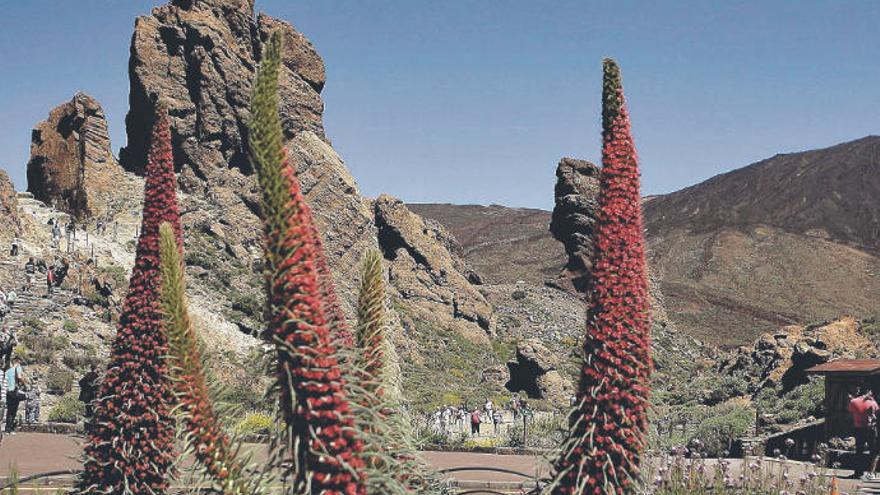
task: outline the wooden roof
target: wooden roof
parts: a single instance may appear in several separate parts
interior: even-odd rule
[[[807,369],[806,372],[813,374],[848,374],[871,375],[880,373],[880,359],[839,359],[834,361],[815,366]]]

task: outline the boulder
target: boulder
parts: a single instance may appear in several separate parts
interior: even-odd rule
[[[593,234],[595,219],[596,202],[599,190],[599,168],[587,161],[564,157],[559,163],[556,170],[557,181],[555,187],[555,204],[550,223],[550,233],[558,240],[564,244],[567,257],[567,261],[556,283],[567,290],[578,292],[583,292],[586,288],[592,266],[591,258],[593,253]]]
[[[455,329],[465,336],[479,343],[487,343],[494,326],[493,308],[476,286],[467,276],[464,261],[447,248],[452,236],[438,223],[423,218],[410,211],[402,201],[387,195],[382,195],[374,201],[374,212],[380,248],[389,264],[389,282],[417,318],[436,326]]]
[[[114,197],[123,172],[112,153],[105,115],[101,105],[92,97],[84,93],[77,93],[70,101],[60,105],[51,111],[47,120],[37,124],[32,133],[30,159],[27,166],[28,190],[38,199],[78,218],[101,215],[113,209]]]

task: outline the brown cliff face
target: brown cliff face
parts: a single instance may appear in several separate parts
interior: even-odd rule
[[[158,99],[169,107],[175,161],[181,188],[189,194],[184,200],[184,225],[194,231],[209,231],[213,240],[238,259],[258,255],[261,235],[258,188],[247,154],[247,140],[251,86],[264,43],[272,32],[281,30],[285,43],[280,88],[280,111],[291,164],[295,166],[322,233],[346,309],[351,310],[354,299],[356,267],[365,249],[376,246],[372,216],[346,166],[325,139],[322,121],[323,103],[319,93],[324,84],[324,63],[309,41],[289,24],[262,14],[255,16],[253,0],[198,0],[170,2],[137,19],[130,52],[130,109],[126,118],[128,145],[119,155],[124,168],[139,174],[143,170],[153,112]],[[244,291],[251,280],[243,280],[240,288]]]
[[[129,145],[120,153],[123,167],[138,174],[143,170],[149,128],[157,99],[163,101],[169,109],[176,167],[180,170],[179,183],[185,192],[183,221],[187,231],[195,234],[187,246],[197,250],[221,246],[223,255],[235,260],[249,260],[258,255],[262,232],[258,217],[259,205],[258,187],[246,153],[251,83],[260,60],[263,44],[273,32],[280,31],[284,39],[283,68],[279,81],[280,113],[291,165],[295,167],[306,197],[322,234],[329,262],[347,314],[354,315],[359,261],[367,248],[378,247],[376,227],[370,205],[361,195],[347,167],[326,139],[322,122],[323,102],[320,95],[325,83],[324,63],[309,41],[286,22],[261,14],[255,15],[253,1],[246,0],[174,1],[154,9],[151,15],[138,18],[131,44],[130,73],[130,109],[126,119]],[[485,307],[474,308],[469,295],[452,302],[449,288],[438,282],[425,285],[413,279],[397,283],[402,293],[421,291],[431,300],[445,300],[450,306],[451,324],[461,326],[472,334],[483,333],[492,312]],[[229,279],[233,299],[251,291],[258,278],[252,273],[243,270],[221,276]],[[213,271],[226,269],[226,263],[215,266],[206,261],[202,268]],[[461,265],[449,269],[473,276]]]
[[[57,107],[51,111],[48,119],[38,124],[32,132],[31,157],[27,167],[28,189],[38,199],[80,218],[103,214],[110,208],[114,192],[121,170],[111,151],[106,119],[102,107],[95,99],[85,93],[77,93],[72,100]]]
[[[0,170],[0,238],[8,242],[13,238],[21,234],[21,224],[18,213],[16,194],[14,185],[5,171]],[[8,245],[4,242],[3,249]]]
[[[567,256],[567,262],[558,279],[558,285],[569,290],[585,292],[592,266],[593,244],[593,236],[595,221],[596,202],[599,191],[599,168],[587,161],[570,158],[562,158],[556,170],[557,182],[555,186],[555,204],[550,225],[550,232],[556,239],[564,244]]]
[[[129,66],[130,80],[130,109],[126,119],[128,146],[121,151],[121,161],[126,169],[141,173],[145,163],[147,140],[156,98],[162,99],[169,106],[177,170],[190,170],[194,176],[212,186],[222,184],[228,169],[235,169],[244,176],[252,173],[247,154],[247,127],[252,80],[260,59],[263,43],[273,31],[280,30],[285,39],[284,70],[280,79],[281,112],[285,134],[290,140],[297,132],[310,131],[323,138],[322,103],[319,93],[324,84],[324,63],[308,40],[287,23],[264,15],[254,16],[253,1],[205,0],[200,1],[177,1],[153,9],[152,15],[137,18],[132,40]]]
[[[494,324],[492,307],[474,283],[476,279],[468,279],[469,270],[462,259],[447,248],[455,242],[449,233],[438,223],[423,218],[411,212],[401,201],[383,194],[373,204],[380,246],[389,266],[389,281],[401,299],[419,318],[438,326],[455,329],[475,342],[487,342],[487,336],[492,334]]]

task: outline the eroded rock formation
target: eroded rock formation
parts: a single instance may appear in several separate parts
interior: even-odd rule
[[[721,371],[744,378],[749,385],[749,392],[754,393],[764,388],[781,386],[782,390],[789,390],[807,381],[805,369],[842,357],[853,358],[859,355],[877,353],[876,347],[859,331],[859,323],[851,317],[846,317],[827,324],[807,327],[793,325],[784,327],[777,332],[764,334],[753,345],[742,347],[720,366]]]
[[[439,223],[425,219],[413,213],[399,200],[387,195],[383,195],[375,200],[374,211],[380,246],[385,258],[389,263],[389,281],[416,316],[431,324],[454,328],[469,338],[479,342],[486,342],[493,329],[493,309],[483,295],[467,276],[469,271],[463,261],[448,248],[455,240]]]
[[[524,392],[529,398],[546,399],[556,404],[565,404],[573,389],[571,382],[561,374],[559,370],[561,363],[558,356],[553,353],[539,341],[532,339],[518,343],[516,350],[515,359],[507,363],[510,380],[505,384],[506,388],[512,392]]]
[[[555,186],[555,204],[550,225],[550,232],[558,240],[564,244],[567,257],[567,261],[556,283],[564,289],[580,292],[584,292],[592,268],[593,236],[596,202],[599,190],[599,168],[587,161],[564,157],[559,163],[556,170],[557,182]]]
[[[176,167],[180,172],[180,187],[190,195],[184,201],[184,226],[207,232],[212,241],[239,260],[259,255],[261,228],[257,215],[259,205],[258,186],[247,155],[247,128],[252,80],[260,59],[263,44],[272,32],[281,31],[285,40],[280,88],[280,111],[290,159],[296,169],[325,240],[331,264],[348,310],[352,307],[358,262],[366,248],[377,246],[371,212],[344,164],[325,139],[322,121],[323,103],[319,94],[324,85],[324,63],[307,39],[287,23],[255,12],[252,0],[177,0],[153,9],[152,14],[138,18],[132,40],[130,64],[130,109],[126,118],[128,143],[119,156],[124,168],[139,174],[143,169],[150,126],[157,100],[169,107]],[[251,282],[241,281],[242,290]]]
[[[5,171],[0,170],[0,237],[4,242],[2,249],[5,249],[8,241],[19,235],[21,231],[21,225],[18,213],[16,193],[13,183]]]
[[[92,97],[84,93],[77,93],[70,101],[60,105],[51,111],[48,119],[36,125],[32,133],[31,156],[27,166],[28,190],[38,199],[80,218],[103,214],[110,208],[122,171],[111,151],[106,119],[101,105]]]

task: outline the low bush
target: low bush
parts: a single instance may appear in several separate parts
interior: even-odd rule
[[[514,300],[522,300],[526,298],[527,296],[526,292],[522,290],[514,290],[516,291],[512,292],[511,297]]]
[[[74,373],[67,369],[61,368],[56,366],[49,370],[47,377],[47,387],[49,392],[54,393],[61,393],[63,394],[71,391],[74,380]]]
[[[81,372],[88,370],[93,365],[98,369],[100,366],[100,359],[92,352],[87,351],[83,352],[69,351],[62,356],[61,360],[64,365],[76,371]]]
[[[83,416],[85,408],[83,403],[73,394],[68,394],[63,396],[53,408],[49,412],[48,417],[48,421],[52,422],[71,423],[76,423]]]
[[[269,435],[275,422],[272,416],[262,412],[255,411],[246,414],[234,427],[234,432],[238,435],[244,436],[249,435]]]
[[[26,364],[49,364],[53,362],[57,352],[66,349],[70,346],[70,341],[64,336],[37,330],[30,326],[23,331],[19,338],[20,347],[17,352],[22,356]]]
[[[78,327],[77,323],[71,320],[65,320],[63,323],[62,328],[67,332],[68,332],[72,333],[77,331]]]
[[[725,451],[729,451],[731,445],[734,440],[743,436],[754,426],[755,414],[753,410],[737,405],[722,405],[711,408],[709,416],[698,425],[692,437],[703,444],[703,453],[713,457],[723,456]]]

